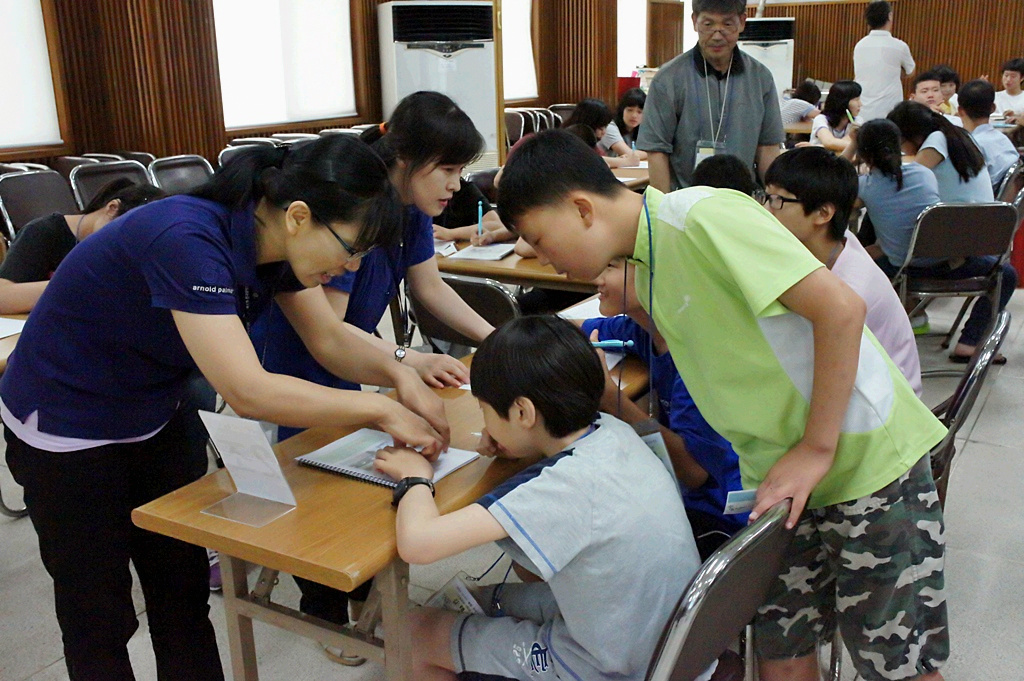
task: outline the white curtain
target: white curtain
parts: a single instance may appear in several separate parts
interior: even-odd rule
[[[502,0],[502,23],[503,77],[504,99],[508,100],[534,98],[538,96],[537,81],[533,52],[531,22],[532,0]]]
[[[214,0],[215,23],[225,125],[232,128],[314,120],[352,115],[356,113],[348,0]]]
[[[41,4],[39,0],[0,0],[0,43],[3,47],[4,65],[0,70],[0,92],[4,93],[4,104],[0,108],[0,148],[7,148],[61,144],[61,138]]]
[[[617,76],[622,77],[630,77],[637,68],[647,65],[647,0],[618,0],[617,15]]]

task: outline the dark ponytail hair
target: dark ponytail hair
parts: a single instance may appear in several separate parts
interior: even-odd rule
[[[118,178],[103,186],[96,195],[83,210],[84,215],[101,210],[110,202],[116,200],[120,202],[115,217],[119,217],[133,208],[167,196],[166,192],[152,185],[146,184],[136,184],[128,178]]]
[[[401,209],[397,194],[391,185],[385,165],[373,150],[353,137],[346,135],[333,135],[283,147],[256,145],[237,152],[204,184],[189,195],[223,204],[234,210],[246,209],[264,199],[275,207],[286,209],[293,201],[303,201],[308,205],[314,220],[324,225],[334,222],[356,223],[362,226],[353,248],[364,250],[372,246],[388,247],[397,244],[400,236],[397,226],[401,224]]]
[[[602,101],[595,98],[587,98],[578,103],[569,118],[563,123],[563,127],[579,124],[586,125],[595,131],[599,128],[606,127],[613,119],[612,110]]]
[[[862,95],[862,85],[850,80],[835,82],[830,88],[822,109],[830,127],[835,128],[841,121],[846,120],[850,101]]]
[[[484,147],[484,140],[467,114],[446,95],[431,91],[420,91],[402,98],[387,123],[366,130],[359,137],[372,146],[390,169],[399,158],[407,163],[409,174],[429,164],[446,165],[467,165],[480,156]]]
[[[886,117],[896,124],[904,138],[912,141],[919,149],[926,137],[937,130],[942,132],[947,141],[949,160],[964,183],[978,174],[986,165],[983,155],[968,133],[963,129],[955,126],[944,116],[917,102],[905,101],[898,104]]]
[[[628,130],[624,118],[624,113],[627,108],[632,107],[637,107],[643,110],[647,96],[641,88],[631,88],[625,92],[619,102],[614,120],[619,131],[625,140],[626,136],[635,141],[638,138],[640,125],[632,131]]]
[[[864,124],[857,135],[857,148],[858,154],[863,161],[873,168],[878,169],[884,176],[895,180],[899,192],[903,187],[903,174],[902,167],[901,138],[900,131],[896,124],[887,119],[875,119]]]

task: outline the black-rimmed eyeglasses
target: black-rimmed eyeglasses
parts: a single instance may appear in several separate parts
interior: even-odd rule
[[[765,205],[774,210],[781,210],[786,203],[801,203],[800,199],[790,199],[777,194],[763,194],[758,198],[763,205]]]
[[[349,261],[358,260],[362,258],[374,250],[375,246],[372,246],[362,251],[358,251],[348,243],[333,229],[329,226],[326,226],[327,229],[341,245],[348,255],[349,257]]]

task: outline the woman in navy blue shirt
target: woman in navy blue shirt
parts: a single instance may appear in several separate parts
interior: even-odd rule
[[[0,416],[4,421],[9,469],[25,490],[25,502],[39,538],[41,558],[54,581],[55,601],[70,679],[133,679],[126,643],[137,627],[128,564],[130,559],[140,576],[160,679],[223,679],[214,633],[209,618],[206,550],[133,527],[130,510],[204,475],[207,461],[189,455],[184,443],[182,403],[189,374],[197,367],[239,415],[297,426],[372,423],[433,455],[447,443],[448,431],[441,402],[411,370],[348,332],[330,309],[319,285],[344,271],[375,246],[389,247],[398,239],[399,204],[383,163],[364,143],[339,135],[289,149],[259,148],[240,153],[192,196],[171,197],[129,212],[74,249],[63,262],[32,313],[0,383]],[[263,348],[252,346],[245,327],[274,298],[314,355],[331,370],[359,382],[395,386],[404,406],[381,395],[336,390],[268,372],[261,365]]]

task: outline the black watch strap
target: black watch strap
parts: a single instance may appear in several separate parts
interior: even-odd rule
[[[410,489],[417,485],[427,485],[433,497],[435,493],[435,489],[432,481],[423,477],[406,477],[398,482],[393,492],[393,496],[392,505],[397,507],[401,500]]]

